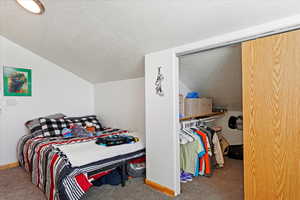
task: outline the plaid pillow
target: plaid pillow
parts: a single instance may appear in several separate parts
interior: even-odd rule
[[[48,137],[61,136],[61,130],[68,127],[68,121],[67,121],[64,119],[56,119],[40,118],[40,124],[42,129],[43,135],[43,136]]]
[[[25,125],[29,130],[30,134],[32,134],[34,136],[43,135],[43,133],[40,123],[40,118],[37,118],[30,120],[25,123]],[[43,117],[41,118],[56,119],[60,119],[66,117],[65,115],[60,113],[55,113],[57,114],[54,114]]]
[[[102,126],[99,121],[95,115],[88,115],[90,116],[76,117],[72,117],[64,118],[69,124],[74,123],[72,124],[82,125],[80,126],[85,127],[87,123],[93,123],[96,128],[96,132],[101,131],[103,130]]]
[[[40,123],[36,123],[32,124],[26,127],[30,127],[28,128],[30,133],[31,134],[34,136],[42,135],[43,134],[42,129]]]

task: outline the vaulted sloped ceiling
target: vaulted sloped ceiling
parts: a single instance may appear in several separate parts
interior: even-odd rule
[[[239,45],[226,47],[208,51],[181,57],[180,60],[180,70],[179,77],[182,83],[184,83],[190,90],[200,92],[201,96],[206,97],[211,97],[213,100],[214,106],[219,106],[224,107],[230,110],[241,111],[242,109],[242,69],[241,46]]]
[[[41,16],[32,15],[22,9],[12,0],[0,0],[0,34],[5,37],[80,76],[85,79],[95,83],[140,77],[144,75],[144,54],[155,51],[180,45],[233,31],[300,13],[300,0],[251,0],[246,1],[236,0],[43,0],[46,8],[45,14]]]

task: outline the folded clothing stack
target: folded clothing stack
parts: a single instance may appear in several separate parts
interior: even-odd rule
[[[98,138],[97,137],[96,144],[106,146],[113,146],[117,145],[126,144],[134,143],[140,140],[136,137],[125,135],[109,135],[109,136]]]

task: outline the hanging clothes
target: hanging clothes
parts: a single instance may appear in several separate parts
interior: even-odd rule
[[[186,173],[195,176],[204,176],[208,177],[212,176],[214,169],[220,168],[224,166],[224,160],[222,150],[217,132],[213,129],[209,127],[201,125],[201,122],[196,120],[191,120],[190,123],[186,122],[182,123],[182,129],[180,133],[180,163],[182,174]]]
[[[196,170],[195,165],[196,158],[198,157],[198,141],[194,140],[196,141],[189,143],[180,145],[181,150],[180,151],[180,163],[181,169],[185,172],[189,173],[194,174]]]
[[[212,129],[211,128],[206,126],[201,126],[203,127],[199,127],[199,130],[206,134],[207,135],[209,147],[208,148],[210,158],[211,168],[213,170],[220,167],[218,167],[218,162],[217,162],[214,149],[215,149],[214,143],[212,138],[216,136],[216,132]]]
[[[206,151],[203,157],[201,157],[199,161],[200,163],[200,175],[211,176],[211,167],[210,158],[209,154],[211,154],[209,147],[210,146],[208,138],[206,134],[199,130],[193,129],[196,133],[200,135],[204,144]],[[204,174],[202,173],[203,171],[204,168]]]
[[[217,134],[214,134],[213,139],[214,148],[214,152],[216,160],[217,163],[219,168],[222,168],[224,165],[224,159],[222,149],[220,143],[219,138]]]
[[[199,176],[199,170],[200,166],[199,159],[201,159],[205,154],[207,150],[206,149],[204,144],[202,140],[202,137],[196,133],[194,133],[195,137],[198,139],[201,150],[196,159],[195,160],[195,164],[194,164],[196,169],[194,174],[192,175],[197,176]]]
[[[194,164],[198,162],[198,158],[203,156],[205,153],[205,148],[199,136],[194,134],[195,135],[192,135],[195,141],[184,144],[180,144],[180,165],[182,170],[188,173],[190,173],[194,175],[197,174],[197,169],[198,171],[197,165]]]

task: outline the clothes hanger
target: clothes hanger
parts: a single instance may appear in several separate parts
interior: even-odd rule
[[[193,142],[195,141],[195,137],[194,139],[193,134],[189,127],[191,126],[189,125],[191,125],[189,121],[185,121],[183,122],[182,123],[182,129],[180,130],[184,131],[181,133],[184,133],[189,139],[188,138],[189,142]]]
[[[189,129],[184,129],[182,130],[185,135],[189,138],[189,142],[194,142],[195,139],[194,138],[192,134]]]
[[[186,138],[186,135],[181,132],[181,131],[180,129],[179,136],[179,140],[180,144],[186,144],[190,141]]]

